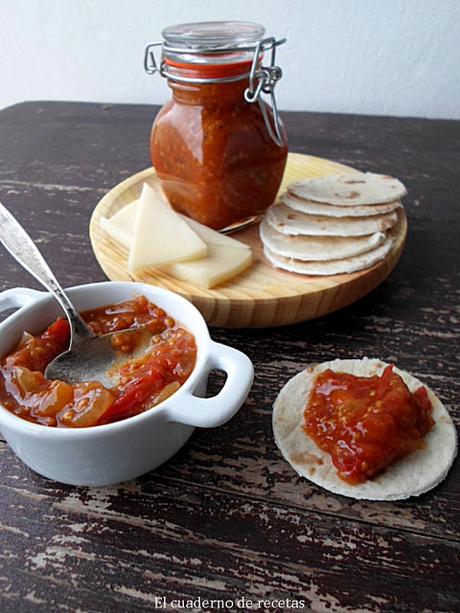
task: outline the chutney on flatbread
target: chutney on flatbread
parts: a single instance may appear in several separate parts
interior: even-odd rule
[[[430,414],[434,423],[432,427],[423,437],[424,444],[388,466],[376,476],[359,483],[352,484],[340,477],[330,454],[319,446],[312,436],[305,429],[305,412],[318,375],[328,370],[338,373],[347,373],[360,378],[381,376],[389,365],[379,360],[364,358],[363,359],[337,360],[311,366],[294,377],[284,386],[274,404],[273,425],[275,440],[283,456],[298,474],[332,492],[359,499],[380,500],[397,500],[419,495],[433,488],[445,478],[457,453],[457,438],[455,428],[448,412],[434,392],[410,374],[393,366],[393,371],[401,378],[411,394],[424,387],[431,406]]]

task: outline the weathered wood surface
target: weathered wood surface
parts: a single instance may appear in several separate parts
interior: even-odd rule
[[[217,430],[197,431],[182,451],[161,468],[133,482],[116,487],[91,489],[62,486],[37,476],[18,461],[5,443],[0,442],[0,610],[5,611],[152,611],[155,597],[229,599],[299,599],[313,611],[458,611],[460,607],[460,462],[456,463],[447,480],[432,492],[402,503],[366,503],[335,496],[297,478],[275,448],[271,431],[271,404],[283,383],[309,362],[337,357],[376,356],[394,362],[428,382],[448,405],[458,426],[460,422],[460,340],[460,179],[460,122],[293,113],[285,115],[292,150],[330,158],[358,168],[397,175],[409,186],[406,207],[411,225],[407,248],[397,268],[388,281],[362,301],[327,318],[286,328],[267,330],[213,330],[213,337],[248,352],[255,364],[256,380],[248,401],[234,420]],[[35,239],[65,286],[104,279],[91,251],[87,231],[90,212],[103,193],[119,181],[148,165],[147,135],[154,107],[36,102],[15,106],[0,112],[0,200],[13,211]],[[38,286],[2,249],[0,253],[0,290],[19,285]]]

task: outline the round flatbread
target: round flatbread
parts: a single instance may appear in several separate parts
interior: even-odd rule
[[[288,187],[289,192],[300,198],[340,206],[372,205],[392,202],[400,199],[408,193],[405,186],[397,179],[384,175],[369,173],[359,174],[329,175],[313,179],[293,182]]]
[[[266,215],[267,222],[276,230],[284,234],[291,235],[326,236],[338,236],[345,237],[370,235],[376,232],[383,232],[395,225],[398,219],[397,211],[390,213],[368,217],[357,218],[349,217],[336,218],[323,216],[309,215],[294,210],[282,203],[271,205],[267,210]]]
[[[411,453],[389,467],[375,478],[359,485],[351,485],[340,479],[328,453],[322,451],[303,429],[305,408],[312,390],[317,374],[329,368],[337,372],[344,372],[363,377],[381,375],[387,364],[379,360],[364,358],[360,359],[336,360],[312,366],[295,376],[284,386],[274,404],[273,419],[273,430],[276,443],[283,456],[298,474],[331,492],[358,499],[379,500],[397,500],[419,495],[435,487],[445,478],[457,453],[457,434],[450,415],[432,390],[427,388],[429,398],[433,407],[432,416],[435,421],[435,426],[425,437],[426,447]],[[407,372],[394,368],[394,372],[402,377],[412,393],[423,384]]]
[[[379,232],[367,236],[351,237],[347,238],[320,236],[315,237],[298,235],[294,236],[285,235],[272,228],[265,218],[259,225],[260,236],[263,244],[274,254],[294,259],[310,261],[324,261],[341,259],[361,254],[376,248],[383,243],[386,237],[385,233]]]
[[[329,217],[364,217],[385,214],[396,210],[402,206],[399,201],[383,204],[352,206],[345,207],[315,202],[310,200],[306,200],[293,195],[286,191],[281,198],[282,202],[291,208],[304,213],[316,215],[320,215]]]
[[[304,261],[297,259],[288,258],[277,254],[264,245],[264,253],[267,258],[274,267],[301,274],[315,276],[322,276],[351,273],[368,268],[374,265],[385,258],[393,246],[394,240],[391,236],[387,236],[384,241],[379,247],[358,255],[351,257],[327,261]]]

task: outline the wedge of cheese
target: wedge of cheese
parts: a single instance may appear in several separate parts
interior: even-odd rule
[[[229,246],[225,245],[208,243],[208,253],[207,257],[202,258],[191,261],[179,262],[166,267],[164,271],[174,277],[195,286],[205,288],[211,288],[235,276],[250,266],[252,262],[252,253],[250,248]]]
[[[101,220],[101,226],[114,240],[123,245],[126,249],[130,249],[133,241],[134,229],[134,221],[139,200],[133,200],[109,218],[104,216]],[[221,245],[224,247],[233,247],[241,249],[250,249],[249,246],[226,235],[211,229],[195,220],[179,213],[179,215],[206,244],[217,245]]]
[[[173,243],[177,243],[176,224],[177,220],[185,222],[194,233],[206,244],[207,252],[206,256],[184,261],[177,261],[167,264],[151,264],[144,266],[146,258],[144,258],[142,267],[147,268],[151,266],[160,267],[168,274],[198,287],[210,288],[231,278],[244,270],[252,264],[252,253],[250,247],[239,241],[218,232],[183,215],[177,213],[167,205],[170,209],[167,219],[173,234]],[[111,218],[102,219],[101,224],[104,230],[116,241],[132,252],[138,238],[135,232],[135,226],[141,204],[138,199],[118,210]],[[148,230],[148,223],[158,223],[158,196],[154,193],[154,201],[148,209],[149,218],[143,218],[145,224],[142,236],[148,235],[146,251],[153,249],[153,233]]]
[[[207,255],[207,245],[172,208],[167,202],[157,196],[155,192],[148,184],[144,183],[141,195],[138,203],[134,221],[134,228],[131,247],[128,262],[128,272],[133,273],[153,267],[161,268],[173,263],[200,258]]]
[[[126,249],[130,249],[132,244],[134,232],[134,222],[139,200],[134,200],[115,213],[111,218],[101,218],[101,226],[113,239],[123,245]],[[184,215],[178,214],[205,243],[237,248],[251,249],[245,244],[226,235],[220,233]]]

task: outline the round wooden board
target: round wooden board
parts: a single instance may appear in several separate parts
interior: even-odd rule
[[[305,276],[276,269],[264,257],[256,225],[231,235],[252,247],[254,258],[254,264],[246,271],[229,281],[209,290],[198,288],[169,276],[154,268],[137,275],[130,275],[127,271],[128,252],[103,230],[100,223],[101,217],[110,217],[121,208],[139,197],[143,181],[152,184],[158,181],[154,168],[149,168],[119,183],[104,196],[95,208],[90,224],[90,238],[97,260],[110,280],[129,280],[145,282],[175,291],[194,303],[210,325],[225,327],[265,327],[291,324],[315,318],[330,313],[350,304],[367,294],[386,279],[396,264],[402,252],[407,234],[407,221],[403,212],[397,228],[397,235],[394,247],[385,259],[371,268],[356,273],[322,277]],[[357,171],[351,168],[328,160],[299,154],[290,153],[280,191],[284,191],[289,183],[295,180],[315,177],[323,175]]]

